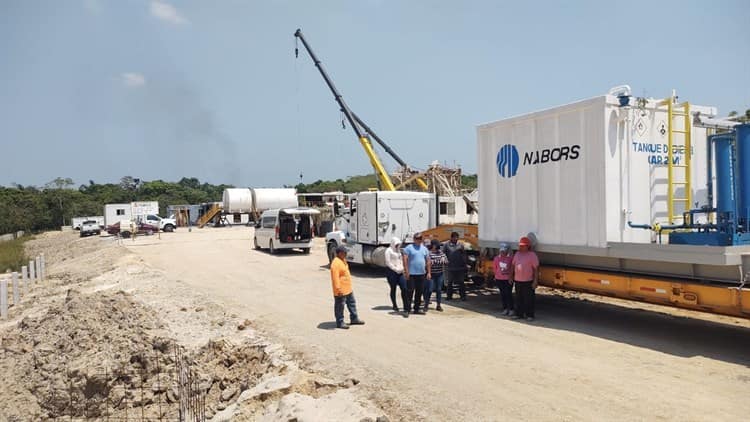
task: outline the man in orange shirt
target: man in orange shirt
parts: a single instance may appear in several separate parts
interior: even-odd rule
[[[356,307],[356,301],[353,294],[351,276],[346,258],[347,250],[343,245],[336,248],[336,256],[331,263],[330,267],[332,284],[334,299],[334,311],[337,328],[347,329],[350,327],[344,321],[344,305],[345,303],[349,311],[351,325],[364,325],[364,321],[358,318]]]

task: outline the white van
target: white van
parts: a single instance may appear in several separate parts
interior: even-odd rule
[[[264,211],[261,215],[260,221],[256,222],[254,238],[254,249],[268,248],[271,254],[280,249],[301,249],[305,254],[309,253],[313,242],[313,215],[321,213],[317,210],[305,207],[298,207],[294,208],[272,209]]]

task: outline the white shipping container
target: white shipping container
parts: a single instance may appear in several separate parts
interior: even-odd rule
[[[527,233],[535,233],[542,250],[558,247],[606,248],[614,243],[650,243],[656,239],[652,231],[628,227],[628,221],[639,224],[667,223],[667,116],[665,107],[657,108],[657,100],[649,100],[644,107],[620,107],[616,96],[604,95],[562,106],[478,126],[478,180],[481,211],[479,217],[479,238],[484,246],[495,246],[499,241],[514,242]],[[706,181],[706,129],[692,127],[691,176],[693,204],[705,205],[707,200]],[[691,105],[691,112],[714,115],[716,109]],[[673,149],[675,164],[685,164],[685,151]],[[675,128],[682,129],[683,117],[675,117]],[[675,145],[684,143],[681,136],[675,135]],[[675,215],[682,214],[683,204],[675,208]],[[675,197],[684,197],[684,193],[678,188]],[[682,178],[682,172],[676,170],[675,179]]]

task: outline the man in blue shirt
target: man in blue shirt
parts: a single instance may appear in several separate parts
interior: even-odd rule
[[[407,283],[407,295],[409,302],[413,302],[413,314],[425,314],[421,309],[421,300],[424,290],[425,280],[431,279],[431,268],[428,249],[422,245],[422,233],[414,233],[412,244],[403,249],[404,273]],[[405,306],[407,316],[412,303],[410,303]]]

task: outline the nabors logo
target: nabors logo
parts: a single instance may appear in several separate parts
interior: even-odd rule
[[[562,160],[577,160],[580,156],[581,145],[573,145],[549,148],[534,151],[524,152],[522,166],[534,165],[552,162],[558,162]],[[521,163],[519,152],[515,145],[507,144],[501,147],[497,154],[496,163],[499,175],[508,178],[515,176]]]
[[[500,176],[509,178],[515,176],[519,166],[519,154],[517,149],[514,145],[506,144],[499,151],[497,155],[496,162]]]

